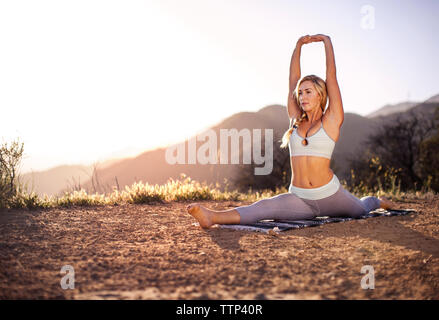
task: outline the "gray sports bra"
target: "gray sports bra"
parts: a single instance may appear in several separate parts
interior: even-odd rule
[[[305,139],[299,135],[297,129],[294,129],[291,135],[289,143],[289,148],[290,156],[316,156],[331,159],[332,154],[336,143],[332,138],[330,138],[323,127],[323,123],[321,121],[321,127],[317,132],[312,135],[307,137],[308,145],[304,146],[301,141]]]

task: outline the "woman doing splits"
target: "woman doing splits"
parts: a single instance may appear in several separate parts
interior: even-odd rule
[[[344,111],[340,91],[337,80],[334,54],[332,44],[329,36],[318,34],[313,36],[307,35],[302,37],[297,41],[295,49],[291,58],[287,110],[290,121],[290,126],[283,136],[281,148],[289,147],[292,177],[288,192],[258,201],[249,205],[237,207],[233,209],[218,211],[209,209],[197,203],[187,205],[187,210],[199,223],[202,228],[209,228],[214,224],[250,224],[266,219],[298,220],[307,219],[312,219],[319,216],[342,217],[357,217],[378,208],[390,209],[395,208],[395,203],[383,197],[367,196],[360,199],[356,197],[343,188],[334,172],[330,168],[330,161],[335,145],[339,138],[340,130],[344,120]],[[326,82],[315,75],[309,75],[301,78],[300,63],[300,54],[302,45],[320,41],[324,42],[326,57]],[[324,110],[329,97],[328,109]]]

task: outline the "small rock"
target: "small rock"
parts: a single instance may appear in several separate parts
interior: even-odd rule
[[[278,236],[280,232],[280,229],[278,227],[274,227],[274,228],[269,230],[268,233],[269,235],[274,236]]]
[[[423,259],[423,262],[425,265],[428,261],[429,263],[429,261],[432,257],[432,255],[430,255],[427,259]]]
[[[255,295],[254,299],[257,300],[267,300],[267,298],[264,293],[259,293]]]

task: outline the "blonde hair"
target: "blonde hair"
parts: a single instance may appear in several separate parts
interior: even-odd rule
[[[326,107],[327,99],[327,93],[326,84],[324,80],[319,77],[315,75],[307,75],[299,80],[297,84],[293,93],[293,97],[297,105],[301,108],[298,95],[298,91],[301,84],[306,81],[311,81],[315,89],[321,98],[320,105],[323,113]],[[302,110],[302,114],[297,118],[291,119],[290,126],[288,130],[284,134],[282,138],[282,143],[279,148],[284,148],[288,146],[291,135],[294,129],[297,129],[302,121],[307,117],[307,113]]]

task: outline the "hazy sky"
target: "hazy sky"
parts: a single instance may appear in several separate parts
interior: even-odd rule
[[[0,0],[0,135],[3,142],[18,138],[26,144],[22,171],[40,170],[62,164],[88,164],[122,154],[134,154],[152,148],[181,141],[219,122],[232,114],[243,111],[256,111],[270,104],[286,104],[290,58],[297,40],[301,35],[321,33],[331,37],[334,48],[338,75],[345,111],[366,115],[384,106],[408,100],[423,101],[439,93],[437,78],[439,49],[437,37],[439,29],[439,1],[368,1],[214,0],[100,1],[96,0],[8,1]],[[302,75],[315,74],[325,78],[325,55],[323,42],[306,45],[302,51]],[[361,11],[365,5],[374,11]]]

